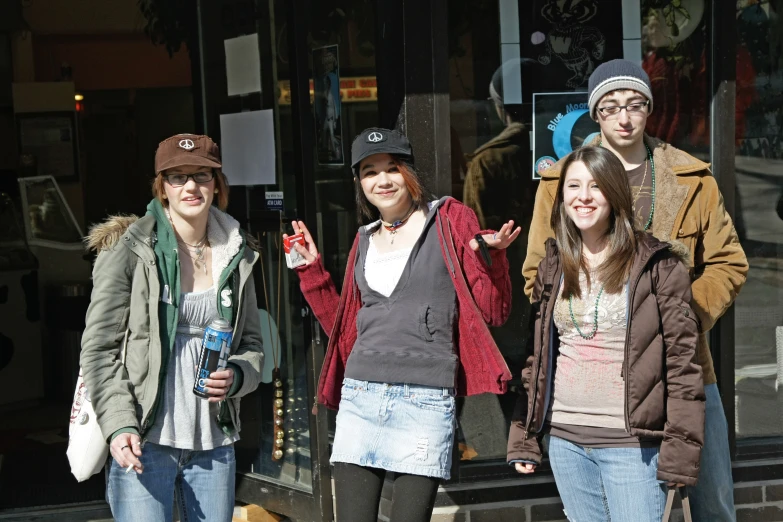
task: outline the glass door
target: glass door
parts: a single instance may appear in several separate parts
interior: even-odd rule
[[[331,491],[328,468],[324,478],[322,463],[328,461],[325,437],[319,437],[319,425],[326,425],[326,413],[311,414],[320,364],[325,347],[313,333],[312,317],[299,289],[298,277],[286,265],[282,244],[282,233],[289,231],[291,219],[302,219],[305,206],[300,147],[296,138],[298,113],[292,107],[290,94],[291,74],[299,58],[290,51],[292,5],[280,0],[255,0],[254,7],[255,30],[257,34],[261,74],[261,94],[241,98],[239,110],[273,110],[276,184],[250,187],[232,187],[233,214],[245,217],[247,229],[259,245],[260,258],[254,269],[255,286],[265,355],[262,383],[257,391],[242,400],[242,439],[235,445],[237,458],[237,500],[257,505],[296,520],[332,520]],[[224,38],[242,36],[224,34]]]
[[[246,215],[249,229],[261,246],[261,258],[254,273],[266,355],[264,381],[259,390],[242,401],[242,439],[237,445],[237,499],[300,520],[333,520],[332,495],[329,457],[335,414],[324,407],[313,408],[321,365],[328,342],[299,290],[298,276],[286,266],[281,249],[281,231],[291,233],[291,219],[304,220],[315,237],[325,265],[340,290],[345,266],[358,225],[350,163],[350,145],[357,132],[378,122],[374,35],[375,19],[374,2],[362,0],[312,2],[308,0],[256,0],[262,80],[261,109],[274,109],[277,185],[232,190],[232,201],[237,201],[237,213]],[[282,192],[283,211],[271,210],[267,200],[270,192]],[[279,370],[279,387],[271,372],[275,365]]]

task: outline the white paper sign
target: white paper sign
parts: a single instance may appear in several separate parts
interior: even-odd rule
[[[229,96],[261,92],[260,60],[257,34],[252,34],[231,39],[224,40],[224,44],[226,59],[226,71],[228,92]]]
[[[265,192],[266,206],[267,210],[284,210],[284,195],[282,191],[274,191],[272,192]]]
[[[275,184],[275,151],[273,113],[272,109],[220,115],[222,164],[224,173],[227,177],[230,185],[264,185]]]

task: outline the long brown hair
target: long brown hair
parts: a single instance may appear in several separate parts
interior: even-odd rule
[[[633,214],[633,202],[626,171],[621,161],[610,151],[601,147],[583,146],[567,156],[562,166],[550,223],[557,241],[562,262],[564,277],[563,295],[581,298],[581,292],[579,284],[579,272],[583,270],[590,285],[590,273],[583,249],[581,232],[566,212],[563,193],[568,170],[574,163],[580,162],[584,164],[606,199],[611,208],[609,229],[606,235],[608,244],[605,259],[596,269],[596,278],[604,284],[605,291],[609,293],[618,293],[629,276],[636,249],[639,232],[635,228]]]
[[[432,195],[422,182],[415,170],[412,163],[403,157],[392,154],[389,155],[401,174],[406,184],[407,189],[411,196],[414,204],[417,209],[423,208],[423,207]],[[354,168],[354,177],[355,195],[357,206],[363,216],[369,219],[375,219],[378,213],[374,206],[370,203],[365,194],[361,185],[360,170],[361,165]]]

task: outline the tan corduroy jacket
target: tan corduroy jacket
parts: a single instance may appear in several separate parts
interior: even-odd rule
[[[692,306],[698,317],[700,335],[697,360],[702,366],[705,385],[715,383],[716,379],[707,341],[706,334],[734,301],[747,276],[748,262],[739,241],[731,219],[724,207],[723,198],[707,164],[660,140],[644,135],[645,142],[653,152],[656,180],[655,208],[651,233],[661,241],[676,240],[686,245],[692,256],[691,274],[693,299]],[[531,295],[538,266],[545,254],[545,241],[554,235],[549,224],[560,172],[561,161],[544,171],[536,196],[535,208],[530,228],[527,254],[523,267],[526,295]],[[600,138],[596,138],[592,145],[597,145]]]

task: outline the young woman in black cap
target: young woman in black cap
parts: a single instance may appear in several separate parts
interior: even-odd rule
[[[412,522],[430,520],[439,481],[450,477],[455,425],[455,395],[505,392],[510,373],[486,326],[503,324],[510,310],[511,289],[505,250],[520,234],[511,220],[497,231],[481,231],[474,212],[450,197],[433,200],[414,171],[412,148],[406,137],[394,130],[371,128],[362,132],[351,146],[357,204],[365,216],[381,219],[359,230],[348,260],[342,295],[337,292],[304,222],[294,222],[294,233],[303,232],[306,243],[295,247],[308,263],[298,268],[302,291],[330,339],[318,387],[318,402],[339,411],[331,460],[335,468],[337,519],[341,522],[376,522],[385,472],[395,472],[390,520]]]

